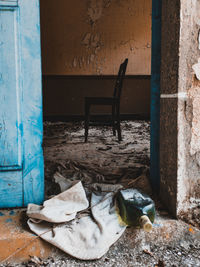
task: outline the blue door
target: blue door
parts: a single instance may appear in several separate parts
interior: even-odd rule
[[[43,201],[44,191],[43,154],[42,151],[42,108],[41,85],[41,68],[40,35],[39,0],[0,0],[0,207],[19,207],[26,206],[29,202],[38,204]]]

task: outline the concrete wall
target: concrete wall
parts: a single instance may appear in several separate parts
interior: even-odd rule
[[[197,76],[200,72],[200,65],[197,61],[200,56],[199,32],[200,30],[200,0],[174,0],[173,2],[169,0],[163,0],[163,17],[162,40],[162,57],[161,80],[161,137],[160,141],[161,181],[161,197],[171,211],[176,215],[191,220],[193,215],[198,211],[198,207],[200,200],[200,133],[200,125],[199,121],[200,115],[200,77]]]
[[[161,65],[161,88],[160,111],[160,194],[163,201],[169,210],[174,214],[176,214],[177,193],[177,159],[178,155],[177,146],[178,141],[177,132],[177,114],[178,106],[176,97],[172,98],[169,95],[178,93],[178,84],[179,52],[180,12],[180,0],[163,0],[162,11],[162,32]]]
[[[112,95],[113,85],[113,75],[117,74],[120,63],[128,56],[129,62],[127,70],[128,80],[127,87],[124,91],[124,99],[122,102],[122,112],[129,113],[149,114],[150,98],[150,83],[146,81],[150,79],[151,55],[151,0],[89,0],[85,1],[79,0],[70,1],[62,0],[57,1],[51,0],[41,0],[41,22],[42,44],[43,78],[44,104],[44,114],[48,115],[83,114],[83,100],[85,95]],[[82,82],[79,76],[84,76],[83,81],[83,86],[81,86]],[[102,79],[100,83],[99,74]],[[108,87],[108,80],[111,81]],[[93,76],[92,83],[90,77]],[[139,78],[138,79],[138,75],[143,75]]]
[[[200,78],[198,75],[200,71],[200,64],[198,64],[198,60],[200,57],[200,42],[199,38],[200,26],[200,0],[188,0],[187,2],[181,0],[181,10],[180,45],[179,76],[179,91],[185,93],[186,95],[185,101],[179,101],[179,111],[178,115],[179,129],[179,141],[178,145],[179,153],[178,164],[182,166],[179,171],[178,187],[179,191],[178,198],[178,214],[181,216],[190,215],[187,209],[194,209],[199,210],[200,196],[200,115]]]

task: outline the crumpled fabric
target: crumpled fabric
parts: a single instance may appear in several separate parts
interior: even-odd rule
[[[28,217],[54,223],[61,223],[69,221],[75,218],[77,213],[78,212],[87,208],[88,208],[89,204],[83,187],[81,182],[77,183],[67,190],[56,196],[44,202],[42,206],[37,205],[33,204],[29,204],[27,208],[27,213]]]
[[[78,182],[69,189],[47,201],[44,202],[44,206],[39,206],[31,204],[28,207],[27,214],[29,217],[28,224],[31,230],[43,239],[72,256],[79,259],[86,260],[92,260],[101,258],[109,249],[112,244],[116,242],[126,229],[126,226],[120,220],[114,198],[114,192],[105,193],[101,192],[92,193],[90,204],[90,212],[84,210],[88,207],[88,203],[82,183]],[[84,211],[76,216],[78,211]]]

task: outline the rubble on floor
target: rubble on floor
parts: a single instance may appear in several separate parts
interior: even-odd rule
[[[100,183],[120,184],[126,187],[134,187],[140,189],[152,197],[152,191],[149,182],[150,148],[150,123],[147,121],[122,121],[122,135],[123,141],[119,143],[116,137],[113,136],[111,127],[90,127],[89,134],[88,143],[84,143],[84,126],[83,122],[44,122],[44,146],[46,198],[61,192],[60,185],[64,186],[68,182],[76,180],[81,180],[85,188],[89,190],[90,184],[95,182]],[[200,205],[183,218],[184,220],[196,227],[200,227]],[[158,201],[157,208],[160,204]]]
[[[89,195],[91,191],[91,183],[97,183],[120,184],[127,187],[135,187],[141,189],[151,196],[152,194],[148,179],[149,175],[150,137],[149,121],[126,121],[122,123],[122,131],[123,141],[118,143],[117,138],[112,136],[112,130],[107,127],[92,127],[89,131],[89,136],[88,143],[84,143],[84,132],[83,123],[68,123],[60,122],[56,123],[46,122],[44,125],[44,148],[45,168],[46,190],[46,198],[59,193],[67,184],[77,180],[81,180]],[[97,267],[101,266],[114,267],[120,266],[135,267],[139,266],[146,267],[165,267],[169,266],[178,267],[200,267],[200,230],[184,222],[170,218],[168,214],[156,198],[156,208],[157,210],[156,219],[151,233],[147,233],[142,230],[135,229],[129,226],[121,237],[101,259],[93,261],[81,261],[59,251],[56,251],[54,256],[44,260],[40,259],[36,257],[32,257],[29,262],[18,265],[9,264],[0,266],[25,266],[30,267],[34,266],[63,267]],[[194,217],[193,221],[195,225]]]
[[[46,197],[59,193],[60,189],[58,181],[64,186],[64,182],[67,178],[68,181],[81,180],[84,186],[87,187],[91,184],[96,182],[100,183],[121,184],[127,186],[133,187],[133,185],[151,195],[151,190],[148,179],[149,174],[150,154],[150,129],[149,122],[143,121],[131,122],[122,122],[122,133],[123,141],[119,143],[113,135],[111,127],[90,127],[89,134],[88,143],[84,143],[84,130],[83,123],[54,123],[46,122],[44,126],[44,153],[45,163]]]
[[[157,217],[153,229],[151,233],[147,233],[141,230],[135,229],[133,227],[127,228],[123,235],[121,237],[109,250],[103,258],[93,261],[83,261],[70,257],[70,256],[59,251],[55,251],[54,255],[45,260],[40,259],[36,257],[31,257],[30,261],[23,264],[14,264],[0,265],[0,267],[15,267],[37,267],[41,266],[54,267],[97,267],[101,266],[106,267],[200,267],[200,231],[181,221],[171,219],[166,215],[162,214],[162,216],[157,215]]]

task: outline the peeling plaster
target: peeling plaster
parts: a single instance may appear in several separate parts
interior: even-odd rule
[[[198,80],[200,80],[200,57],[198,60],[198,63],[197,63],[192,66],[192,70],[193,69]]]
[[[198,47],[200,51],[200,31],[199,29],[198,38]]]
[[[112,0],[104,0],[104,7],[107,8],[111,5]]]
[[[103,12],[103,6],[104,8],[103,1],[104,0],[90,0],[89,2],[89,6],[87,12],[87,13],[89,17],[91,25],[92,24],[96,23],[101,17]]]
[[[75,68],[85,68],[92,63],[92,64],[95,63],[96,58],[97,58],[95,54],[92,53],[92,54],[85,56],[74,57],[72,64],[72,66],[70,67]],[[98,62],[99,61],[96,61],[96,65]]]
[[[82,43],[83,45],[88,46],[89,46],[91,38],[91,33],[86,33],[83,38]]]
[[[195,18],[196,24],[200,26],[200,0],[196,0],[196,4],[195,13],[196,11]]]
[[[200,104],[199,106],[200,100],[200,87],[196,86],[197,87],[192,87],[189,91],[189,97],[192,101],[192,121],[191,136],[190,149],[190,153],[192,156],[199,152],[200,152],[200,119],[199,121],[200,115]]]
[[[170,95],[188,94],[188,98],[178,98],[177,100],[174,98],[161,99],[161,138],[162,138],[160,154],[161,176],[161,193],[162,199],[175,215],[179,217],[183,214],[191,214],[190,205],[190,198],[198,198],[200,175],[199,177],[200,165],[200,92],[200,61],[199,57],[200,39],[199,31],[200,19],[200,0],[181,0],[171,1],[170,7],[168,0],[163,1],[162,34],[162,57],[161,94]],[[172,51],[171,47],[175,48]]]
[[[101,41],[101,37],[99,33],[96,33],[89,32],[85,33],[82,39],[81,43],[87,50],[88,55],[84,56],[74,57],[72,64],[72,68],[76,68],[79,67],[80,69],[89,65],[94,62],[97,57],[97,55],[103,45]],[[96,61],[96,66],[98,70],[97,71],[99,74],[102,73],[102,69],[103,70],[101,66],[98,66],[98,61]]]
[[[87,13],[88,14],[91,25],[93,25],[95,23],[102,17],[104,8],[109,8],[113,0],[89,0],[89,3]]]
[[[44,3],[42,6],[42,14],[41,19],[44,26],[43,31],[48,38],[44,38],[43,47],[44,64],[43,68],[45,74],[53,74],[63,75],[78,74],[82,75],[86,74],[95,75],[97,67],[103,70],[102,74],[108,75],[111,74],[116,74],[119,63],[126,57],[130,57],[130,64],[127,73],[135,75],[140,74],[149,75],[150,73],[150,46],[151,35],[150,26],[151,18],[150,14],[151,10],[151,5],[149,0],[140,1],[132,0],[89,0],[83,1],[79,0],[77,1],[64,1],[59,5],[59,9],[54,20],[52,21],[56,4],[52,2],[49,8],[49,12],[45,12],[46,8]],[[103,63],[96,67],[96,60],[100,62],[105,56],[107,60],[107,64]],[[56,36],[54,44],[51,43],[51,36]],[[75,25],[71,27],[66,32],[66,25]],[[71,10],[67,16],[65,10]],[[57,51],[58,56],[52,51]],[[63,32],[66,33],[63,38]],[[131,19],[130,15],[134,16]]]
[[[197,152],[196,155],[195,155],[198,166],[200,167],[200,152]]]
[[[101,47],[100,36],[100,34],[98,33],[93,34],[89,32],[85,34],[83,38],[81,44],[82,42],[82,45],[86,46],[86,47],[91,49],[94,48],[96,49]]]
[[[77,67],[77,58],[75,56],[73,60],[72,66],[75,68]]]
[[[90,56],[90,61],[93,62],[95,58],[95,56],[96,55],[92,54]]]

